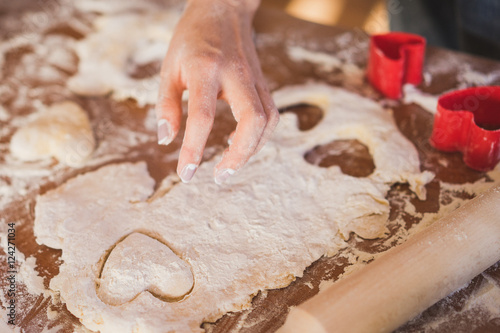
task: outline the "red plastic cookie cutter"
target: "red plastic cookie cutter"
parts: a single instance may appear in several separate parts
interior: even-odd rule
[[[370,42],[370,51],[367,69],[367,75],[370,82],[373,86],[387,97],[394,99],[401,98],[402,84],[409,83],[417,85],[422,81],[422,69],[423,65],[426,41],[423,37],[413,34],[398,32],[386,33],[388,34],[372,35]]]
[[[487,171],[493,169],[500,160],[500,86],[483,86],[454,91],[441,96],[438,101],[437,112],[434,119],[434,124],[430,142],[436,148],[443,151],[462,151],[463,159],[467,166],[478,171]]]

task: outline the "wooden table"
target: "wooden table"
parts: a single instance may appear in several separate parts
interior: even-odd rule
[[[175,171],[176,161],[166,158],[178,149],[181,142],[182,134],[168,147],[157,147],[155,132],[142,125],[148,109],[138,107],[134,101],[117,102],[105,97],[85,98],[72,95],[65,87],[64,80],[42,87],[41,99],[47,104],[69,98],[82,105],[90,114],[94,130],[104,123],[110,126],[126,126],[132,130],[149,135],[149,141],[131,147],[119,158],[81,169],[60,168],[50,177],[43,177],[22,197],[9,204],[0,211],[0,217],[6,222],[16,222],[16,248],[27,258],[32,256],[36,258],[38,272],[47,288],[51,278],[58,274],[61,251],[36,244],[33,232],[33,210],[37,195],[54,188],[74,176],[113,162],[146,160],[152,175],[157,182]],[[364,32],[323,26],[295,19],[281,12],[263,8],[255,19],[256,43],[264,72],[272,90],[287,85],[304,83],[313,80],[341,87],[378,100],[382,98],[365,82],[357,82],[340,70],[324,71],[316,64],[291,60],[286,49],[290,46],[299,46],[309,50],[330,54],[363,68],[366,64],[368,38]],[[351,247],[370,253],[377,253],[388,249],[384,244],[402,227],[408,229],[419,223],[420,218],[406,213],[403,206],[409,201],[416,207],[416,213],[436,212],[448,201],[439,195],[442,182],[461,185],[487,178],[487,174],[467,169],[458,153],[444,154],[433,149],[428,142],[434,116],[415,104],[406,105],[395,101],[392,105],[395,120],[400,130],[418,148],[422,169],[436,173],[436,179],[427,185],[428,196],[425,201],[418,200],[405,185],[395,184],[387,196],[392,206],[388,226],[392,234],[383,240],[366,240],[353,236],[348,240]],[[202,326],[209,332],[225,332],[238,328],[238,332],[272,332],[282,325],[291,306],[297,305],[316,294],[322,281],[335,281],[349,265],[343,256],[322,257],[311,265],[301,277],[284,289],[261,292],[254,298],[252,308],[243,312],[227,314],[215,323],[206,323]],[[500,262],[474,279],[470,284],[441,301],[401,328],[397,332],[421,332],[431,323],[441,322],[428,332],[500,332],[500,319],[486,318],[483,312],[464,308],[467,300],[474,298],[482,283],[489,281],[500,288]],[[19,284],[17,324],[27,332],[40,332],[45,326],[63,332],[71,332],[80,325],[78,319],[68,312],[63,304],[48,297],[29,294],[23,285]],[[445,57],[453,64],[464,64],[479,72],[500,71],[500,63],[434,48],[428,48],[425,71],[432,75],[432,80],[419,86],[420,90],[434,95],[459,86],[459,66],[436,67]],[[0,95],[0,103],[15,116],[7,121],[0,121],[0,126],[9,129],[0,133],[0,167],[9,164],[5,157],[7,144],[15,128],[14,119],[33,112],[34,107],[29,105],[20,107],[14,105],[20,84],[32,91],[41,86],[40,82],[15,79],[16,68],[21,65],[20,59],[31,52],[29,48],[21,47],[10,52],[5,66],[3,82],[13,88],[10,96]],[[330,156],[320,147],[310,152],[306,158],[315,161],[323,167],[338,165],[346,172],[352,172],[354,176],[369,173],[372,168],[368,151],[355,140],[350,145],[356,148],[355,153],[345,153],[340,156]],[[207,144],[213,148],[206,159],[222,151],[234,123],[223,105],[218,112],[214,128]],[[312,106],[303,105],[281,111],[299,114],[300,127],[305,130],[320,120],[321,111]],[[45,27],[45,34],[61,34],[76,39],[82,37],[80,32],[61,20],[56,20]],[[467,199],[473,198],[464,185],[463,190],[448,194],[450,199],[455,195]],[[9,16],[16,17],[29,7],[11,6]],[[107,141],[106,132],[97,132],[97,142]],[[14,29],[11,35],[3,34],[4,39],[23,31]],[[0,175],[7,184],[12,181],[10,176]],[[0,265],[2,276],[6,274],[6,265]],[[500,84],[500,75],[490,83]],[[6,281],[2,278],[1,287],[6,291]],[[41,7],[34,4],[31,9],[41,11]]]

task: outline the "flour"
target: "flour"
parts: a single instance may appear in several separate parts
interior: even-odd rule
[[[413,180],[414,190],[421,194],[429,173],[420,173],[417,151],[397,130],[389,111],[382,109],[377,103],[348,92],[323,85],[307,85],[284,89],[273,94],[278,107],[304,102],[317,105],[325,111],[323,121],[308,132],[298,131],[295,114],[284,114],[271,142],[224,186],[214,185],[212,170],[218,158],[200,165],[196,179],[188,185],[168,183],[168,193],[145,200],[153,193],[154,182],[148,175],[145,163],[111,165],[73,179],[40,197],[36,205],[35,234],[39,243],[63,250],[60,274],[51,281],[50,288],[60,293],[68,308],[90,329],[108,332],[141,330],[164,331],[166,327],[178,332],[199,331],[201,322],[215,320],[225,313],[248,308],[252,297],[260,290],[283,287],[302,274],[307,266],[325,254],[333,254],[346,244],[341,240],[353,232],[369,239],[385,234],[389,207],[385,197],[391,183]],[[134,232],[152,233],[191,266],[195,286],[184,300],[177,302],[166,302],[145,291],[130,301],[114,306],[102,302],[95,287],[100,275],[100,264],[111,248],[127,235]],[[356,178],[343,174],[339,168],[319,168],[306,162],[302,156],[315,145],[347,138],[356,138],[369,148],[377,168],[370,177]]]
[[[147,15],[142,12],[121,11],[111,8],[107,15],[97,18],[94,22],[94,31],[76,44],[75,49],[80,61],[77,75],[73,76],[68,82],[68,87],[75,93],[86,96],[101,96],[112,92],[114,98],[118,100],[135,99],[140,106],[148,104],[155,104],[158,96],[160,78],[158,72],[152,72],[144,79],[134,79],[127,74],[127,69],[131,64],[142,65],[156,61],[161,62],[166,54],[169,42],[172,36],[174,27],[180,17],[180,8],[165,10],[151,4],[141,9],[148,11]]]
[[[449,55],[440,57],[436,55],[429,59],[427,59],[427,63],[433,64],[426,66],[423,76],[426,85],[430,85],[433,77],[456,70],[456,77],[458,84],[453,90],[464,89],[473,86],[485,86],[498,84],[500,77],[500,70],[484,73],[474,69],[469,62],[460,60],[458,56],[449,57]],[[404,97],[402,101],[406,104],[414,103],[420,106],[427,111],[433,114],[436,114],[439,96],[448,92],[447,90],[438,95],[433,95],[423,92],[413,85],[407,84],[403,86]]]
[[[443,75],[448,75],[451,73],[455,73],[458,84],[456,89],[461,89],[472,86],[476,86],[498,84],[498,80],[500,79],[500,70],[496,70],[485,73],[474,68],[474,63],[464,54],[457,54],[451,55],[446,53],[449,51],[442,49],[444,50],[436,50],[428,56],[424,70],[424,77],[427,75],[426,84],[430,84],[432,80]]]
[[[469,64],[461,64],[458,68],[457,79],[459,83],[457,90],[473,86],[484,86],[493,84],[500,79],[500,70],[489,73],[482,73],[472,69]],[[439,95],[432,95],[421,91],[413,85],[407,84],[403,86],[404,97],[402,101],[406,104],[414,103],[420,106],[427,111],[433,114],[437,113],[437,108]],[[445,91],[441,94],[447,93]]]
[[[466,309],[479,308],[486,312],[490,315],[490,319],[497,318],[500,316],[500,309],[498,305],[500,302],[500,288],[493,283],[489,282],[484,283],[478,292],[476,297],[469,299],[465,307]]]
[[[473,323],[473,325],[467,327],[477,328],[473,331],[482,332],[492,332],[483,326],[481,330],[477,327],[478,323],[486,323],[499,317],[500,313],[500,309],[498,305],[500,302],[500,288],[494,285],[494,282],[488,281],[488,277],[483,274],[484,279],[470,297],[468,297],[461,310],[451,310],[455,305],[447,300],[440,302],[440,305],[431,316],[426,316],[426,320],[419,325],[410,330],[403,330],[403,332],[411,331],[426,332],[435,332],[450,331],[450,328],[460,331],[463,327],[460,322],[456,322],[457,319],[466,323]],[[421,320],[419,315],[410,322],[410,328],[412,324]],[[468,287],[469,283],[468,284],[459,289]]]
[[[403,103],[408,104],[414,103],[418,105],[430,113],[435,114],[437,109],[438,100],[439,96],[428,94],[421,91],[413,85],[409,84],[405,84],[403,87]]]
[[[63,87],[65,79],[76,70],[77,60],[73,51],[74,39],[67,35],[50,33],[51,29],[63,23],[76,34],[84,34],[89,30],[81,16],[72,16],[73,7],[71,2],[64,0],[49,4],[34,3],[23,11],[20,17],[8,15],[4,17],[14,34],[0,43],[0,99],[1,109],[5,108],[5,112],[0,110],[0,122],[7,121],[0,125],[0,186],[0,210],[15,201],[25,199],[37,191],[44,184],[54,180],[54,176],[61,173],[61,165],[52,166],[54,161],[48,158],[43,160],[27,162],[13,157],[10,149],[13,134],[20,128],[28,126],[47,109],[47,105],[69,98],[70,92]],[[23,146],[25,142],[15,150],[25,153],[40,146],[40,141],[33,146]]]
[[[141,131],[130,122],[117,124],[101,117],[91,118],[91,126],[95,131],[95,139],[99,144],[92,153],[92,137],[88,136],[88,140],[76,140],[82,144],[65,152],[60,140],[53,138],[52,143],[59,141],[57,149],[39,141],[31,145],[22,140],[12,143],[11,137],[17,132],[24,133],[24,139],[35,129],[25,130],[56,102],[75,98],[66,86],[67,77],[78,74],[77,44],[84,43],[85,38],[77,39],[67,35],[46,33],[62,22],[77,35],[83,36],[92,33],[89,17],[93,18],[98,10],[93,5],[100,3],[101,9],[117,15],[127,16],[129,3],[135,10],[138,6],[153,12],[160,12],[158,5],[151,2],[119,1],[94,2],[80,1],[75,2],[61,1],[60,3],[65,9],[40,7],[50,19],[42,22],[31,22],[34,16],[26,16],[24,20],[28,23],[22,33],[0,43],[0,64],[8,65],[8,71],[0,71],[0,171],[0,210],[13,202],[34,195],[46,182],[55,182],[65,177],[68,166],[76,168],[100,165],[114,159],[122,159],[132,148],[145,143],[155,141],[152,135],[156,130],[154,117],[148,117],[148,126]],[[135,96],[140,100],[141,90],[151,91],[150,101],[154,100],[152,91],[157,89],[158,79],[154,76],[147,79],[130,81],[131,85],[115,93],[119,98],[128,99]],[[138,52],[133,44],[128,63],[140,63],[152,60],[142,52]],[[127,117],[129,112],[138,112],[135,106],[131,108],[112,108],[113,113],[123,112],[116,117]],[[159,54],[159,43],[148,42],[148,51],[157,58]],[[81,13],[76,17],[69,14],[74,10],[73,6],[87,6],[88,13]],[[91,115],[96,111],[91,102],[91,107],[85,110]],[[166,35],[170,35],[171,21],[163,23],[168,27]],[[50,134],[39,132],[35,137],[45,137]],[[60,163],[55,164],[49,156],[55,157]],[[166,17],[170,11],[161,7]],[[103,79],[103,73],[98,73],[98,80]],[[41,154],[43,149],[49,148],[47,154]],[[175,9],[171,15],[178,15],[179,10]],[[137,46],[144,46],[138,37]],[[66,133],[70,139],[75,133]],[[18,53],[17,57],[7,56]],[[164,33],[157,29],[156,34]],[[66,125],[66,132],[70,130]]]
[[[341,68],[342,63],[340,59],[332,55],[322,52],[316,52],[305,49],[299,46],[291,46],[287,48],[290,59],[297,61],[306,61],[312,63],[317,64],[321,70],[326,71],[331,71],[337,68]]]
[[[16,268],[17,275],[16,276],[17,281],[23,283],[29,291],[30,293],[38,296],[47,293],[48,295],[51,291],[46,290],[44,286],[44,282],[42,277],[38,273],[35,269],[36,265],[36,257],[30,257],[26,258],[25,255],[16,248],[16,262],[19,266]],[[5,253],[8,253],[8,248],[7,225],[5,221],[0,221],[0,245]]]
[[[37,260],[33,257],[26,258],[24,254],[16,246],[15,255],[16,262],[15,265],[15,272],[16,294],[14,298],[16,302],[16,324],[20,322],[19,318],[25,318],[29,313],[30,308],[23,307],[23,302],[28,302],[31,296],[33,302],[41,295],[48,297],[53,294],[52,291],[45,289],[43,279],[35,269]],[[0,294],[0,316],[5,320],[0,320],[0,332],[13,332],[17,333],[26,332],[20,326],[7,324],[7,309],[5,308],[12,298],[7,296],[7,286]],[[8,245],[7,221],[0,218],[0,246],[4,253],[8,253]],[[0,260],[6,264],[8,259],[6,254],[0,254]],[[6,273],[2,278],[8,278]],[[17,223],[15,227],[21,227]]]
[[[19,280],[23,282],[31,293],[37,295],[41,295],[49,292],[44,288],[44,282],[43,278],[39,276],[37,271],[35,270],[36,264],[36,258],[32,257],[28,257],[23,261],[21,266],[19,270]]]
[[[442,187],[444,191],[446,191],[458,193],[463,192],[471,194],[476,195],[483,192],[491,187],[496,184],[500,184],[500,168],[498,163],[495,169],[487,173],[490,180],[487,181],[483,179],[474,183],[458,184],[452,184],[442,183]]]
[[[464,88],[472,86],[484,86],[493,84],[496,80],[500,79],[500,70],[493,71],[488,73],[483,73],[473,69],[469,63],[464,63],[459,69],[457,76],[458,81],[461,83],[459,88]]]
[[[345,76],[345,83],[348,85],[358,86],[362,84],[365,74],[363,70],[352,62],[352,57],[341,58],[338,54],[334,56],[334,55],[323,52],[312,51],[300,46],[291,45],[293,46],[288,46],[287,51],[289,58],[297,62],[307,62],[316,65],[320,71],[327,72],[331,72],[335,70],[340,70]]]

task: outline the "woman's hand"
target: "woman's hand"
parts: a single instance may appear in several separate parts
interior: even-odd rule
[[[252,155],[259,151],[268,139],[279,120],[279,115],[265,83],[253,41],[251,27],[253,16],[259,4],[259,0],[189,0],[184,13],[176,28],[166,56],[162,64],[160,94],[156,109],[158,120],[158,138],[160,144],[169,144],[178,134],[182,117],[181,97],[184,90],[189,89],[188,112],[185,134],[178,162],[177,171],[183,182],[190,182],[201,161],[205,145],[213,124],[217,99],[224,99],[230,106],[234,117],[238,124],[232,136],[232,142],[214,171],[215,182],[220,184],[245,164]]]

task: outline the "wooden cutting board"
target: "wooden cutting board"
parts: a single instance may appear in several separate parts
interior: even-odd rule
[[[382,98],[364,81],[356,81],[347,73],[337,69],[329,71],[322,70],[317,63],[291,61],[288,51],[289,46],[299,46],[312,51],[343,57],[363,69],[366,64],[368,38],[364,32],[323,26],[295,19],[279,11],[262,9],[255,19],[256,43],[264,72],[271,88],[276,89],[285,85],[298,84],[314,80],[342,87],[377,100]],[[387,196],[392,206],[388,226],[392,233],[384,240],[366,240],[353,236],[348,240],[351,247],[372,254],[387,250],[387,243],[396,244],[398,240],[394,237],[399,228],[409,229],[419,223],[421,214],[436,212],[455,197],[470,199],[474,196],[468,192],[466,184],[482,180],[489,181],[487,174],[474,171],[464,166],[459,153],[446,154],[436,151],[428,143],[433,120],[433,115],[417,105],[395,102],[390,105],[394,111],[394,118],[400,130],[418,149],[423,170],[430,170],[436,174],[436,179],[427,185],[428,198],[420,202],[409,190],[407,185],[395,184]],[[326,281],[334,281],[350,266],[345,256],[322,257],[311,265],[302,277],[284,289],[262,292],[254,297],[252,309],[237,313],[229,313],[215,323],[206,323],[202,326],[209,332],[272,332],[282,325],[291,306],[299,304],[318,292],[320,284]],[[44,101],[48,104],[67,98],[74,100],[88,110],[94,127],[104,123],[123,126],[150,136],[148,142],[132,147],[120,157],[104,163],[146,160],[151,174],[157,182],[175,171],[176,160],[170,158],[181,144],[182,134],[168,147],[157,146],[155,133],[142,125],[148,109],[138,107],[134,101],[117,102],[107,98],[82,98],[64,93],[64,82],[56,82],[45,92]],[[430,308],[419,317],[399,329],[398,332],[500,332],[500,318],[490,318],[479,309],[466,306],[488,282],[493,288],[500,288],[500,263],[497,263],[460,290]],[[81,169],[62,168],[52,177],[41,180],[33,190],[0,211],[0,217],[7,221],[16,223],[16,249],[27,257],[36,257],[38,275],[43,277],[46,288],[52,277],[58,274],[61,252],[37,244],[33,232],[33,210],[37,195],[54,188],[74,176],[103,166],[98,165]],[[71,332],[82,324],[59,302],[54,302],[50,297],[30,295],[22,284],[18,284],[16,324],[28,332],[39,332],[45,327],[61,332]],[[467,64],[472,70],[483,73],[500,71],[500,63],[440,49],[428,48],[425,69],[433,78],[419,87],[422,91],[435,95],[461,85],[459,67],[445,64]],[[311,150],[304,158],[322,168],[338,164],[344,172],[359,178],[372,172],[374,166],[368,151],[361,143],[354,141],[336,142]],[[235,124],[225,106],[221,105],[208,145],[213,148],[205,157],[207,159],[222,151],[226,141]],[[0,95],[0,103],[15,116],[7,122],[0,121],[0,126],[11,129],[1,133],[0,168],[7,163],[3,156],[14,127],[14,119],[34,111],[33,107],[16,108],[9,96]],[[307,130],[321,120],[321,110],[313,106],[300,105],[281,111],[298,113],[301,130]],[[32,51],[20,48],[11,52],[2,70],[13,77],[22,57]],[[64,21],[56,21],[44,34],[62,34],[77,39],[83,36]],[[0,15],[15,18],[28,9],[42,11],[41,6],[11,6]],[[458,190],[440,197],[442,182],[457,184]],[[29,90],[37,89],[37,82],[12,80],[15,88],[23,85]],[[410,202],[415,208],[415,214],[409,214],[403,207]],[[330,148],[342,149],[342,155],[329,155]],[[7,265],[0,265],[2,277],[7,276]],[[23,31],[12,29],[10,35],[0,35],[4,39]],[[8,285],[3,277],[0,283],[4,292]],[[500,84],[499,74],[491,84]],[[0,174],[7,183],[12,180]],[[96,140],[105,140],[104,134]],[[403,219],[403,225],[394,221]],[[157,68],[158,64],[151,64],[151,68]]]

